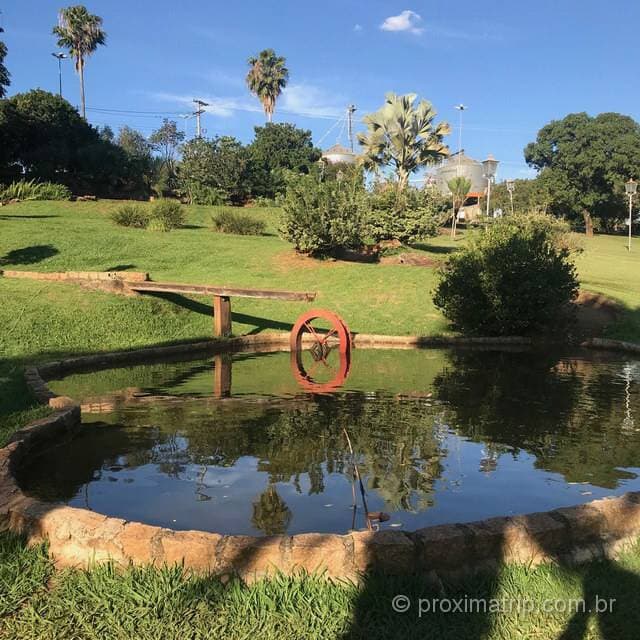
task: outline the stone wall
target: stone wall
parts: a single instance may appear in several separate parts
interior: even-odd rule
[[[345,535],[313,533],[264,537],[222,535],[197,531],[177,531],[118,519],[60,504],[42,503],[23,494],[14,476],[27,456],[35,449],[57,439],[72,436],[81,426],[80,410],[69,398],[57,398],[47,387],[44,377],[79,369],[188,353],[253,348],[286,349],[289,334],[273,334],[158,348],[70,359],[27,370],[27,379],[39,400],[63,408],[17,432],[0,454],[0,527],[25,534],[30,542],[48,540],[50,552],[58,566],[85,566],[108,560],[121,564],[182,564],[194,570],[222,575],[237,573],[248,581],[277,570],[286,573],[323,571],[328,577],[356,580],[371,569],[392,574],[418,573],[433,577],[456,578],[509,561],[531,565],[550,561],[576,563],[616,553],[640,536],[640,492],[547,512],[511,517],[502,517],[469,523],[434,526],[415,531],[351,532]],[[409,346],[414,338],[356,337],[356,345],[379,346]],[[625,349],[623,343],[590,346]],[[506,344],[519,343],[516,338]]]

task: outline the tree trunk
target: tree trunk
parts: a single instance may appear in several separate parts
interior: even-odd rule
[[[585,210],[583,212],[583,216],[585,224],[585,232],[586,236],[591,237],[594,235],[593,226],[593,222],[591,214]]]
[[[86,119],[85,91],[84,84],[84,61],[81,57],[78,62],[78,67],[80,82],[81,106],[81,113],[83,118]]]

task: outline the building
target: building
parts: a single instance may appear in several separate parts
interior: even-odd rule
[[[323,152],[322,157],[327,162],[330,164],[336,164],[340,163],[355,164],[357,155],[349,149],[338,143]]]
[[[435,173],[435,185],[442,194],[446,196],[452,195],[447,183],[452,179],[458,177],[465,177],[470,181],[471,187],[466,200],[458,215],[460,219],[471,221],[477,218],[481,213],[479,203],[480,199],[485,196],[487,184],[482,163],[467,156],[461,151],[451,155],[439,165]]]

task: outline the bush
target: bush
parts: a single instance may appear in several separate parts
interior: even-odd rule
[[[150,216],[148,210],[139,205],[134,205],[129,204],[118,207],[111,215],[111,219],[117,224],[121,226],[135,228],[148,228],[150,221]]]
[[[438,229],[449,214],[448,206],[439,195],[429,191],[422,191],[412,188],[407,188],[399,197],[396,192],[395,185],[388,183],[381,187],[376,188],[370,196],[370,204],[371,208],[367,224],[368,233],[375,241],[388,240],[397,240],[405,244],[437,235]]]
[[[283,238],[292,243],[297,251],[317,256],[334,254],[341,249],[358,249],[362,247],[366,231],[365,225],[368,212],[368,202],[361,173],[340,182],[336,181],[319,182],[316,176],[288,174],[286,194],[282,202],[283,213],[281,221],[280,232]]]
[[[6,187],[0,187],[0,200],[70,200],[71,194],[69,188],[64,185],[48,182],[38,182],[35,180],[21,180],[12,183]]]
[[[223,205],[227,202],[226,194],[220,189],[215,187],[204,185],[194,184],[189,185],[188,192],[179,191],[181,195],[186,196],[188,203],[199,205],[216,206]]]
[[[167,199],[161,199],[152,204],[150,217],[149,228],[156,231],[169,231],[180,227],[184,225],[185,219],[184,209],[180,203],[176,201]]]
[[[477,234],[461,252],[450,257],[439,271],[439,281],[434,294],[434,304],[460,329],[471,334],[494,335],[526,335],[557,329],[558,323],[567,317],[568,303],[577,296],[578,286],[575,267],[571,258],[572,251],[566,240],[565,228],[549,216],[539,214],[509,216],[497,221],[484,232]]]
[[[214,229],[219,232],[224,233],[243,235],[262,235],[266,229],[266,225],[264,221],[255,218],[245,213],[226,209],[211,217]]]

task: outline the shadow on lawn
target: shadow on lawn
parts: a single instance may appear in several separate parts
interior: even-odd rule
[[[29,219],[40,219],[57,218],[61,216],[57,215],[26,215],[4,214],[0,214],[0,220],[6,220]]]
[[[432,245],[424,243],[412,243],[411,247],[415,249],[434,254],[450,254],[458,251],[458,247],[446,246]]]
[[[255,328],[247,332],[247,335],[255,335],[267,329],[271,329],[285,331],[291,331],[293,324],[262,317],[249,315],[232,311],[232,322],[238,322],[247,325],[254,325]],[[175,293],[153,292],[145,292],[144,295],[158,298],[170,302],[190,311],[213,318],[213,309],[212,305],[202,303],[180,294]]]
[[[58,254],[59,250],[52,245],[35,245],[24,248],[12,250],[0,258],[0,266],[13,265],[28,265],[40,262]]]

